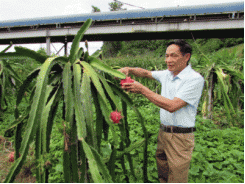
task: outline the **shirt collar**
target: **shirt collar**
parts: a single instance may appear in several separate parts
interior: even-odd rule
[[[192,68],[191,69],[191,64],[187,64],[189,65],[185,67],[178,75],[174,77],[173,73],[169,71],[169,78],[172,80],[176,79],[174,78],[178,78],[182,79],[186,77],[189,73]]]

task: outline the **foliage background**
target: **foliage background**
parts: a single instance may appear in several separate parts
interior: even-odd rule
[[[224,110],[222,101],[215,100],[214,115],[212,120],[204,119],[201,114],[203,100],[201,100],[198,109],[198,113],[196,118],[195,147],[191,163],[189,175],[189,182],[194,183],[221,183],[225,182],[238,183],[244,183],[244,115],[243,117],[244,106],[239,107],[241,115],[237,122],[236,126],[231,127],[227,121],[227,116]],[[158,40],[154,41],[139,41],[123,42],[113,43],[120,45],[112,50],[108,45],[111,43],[105,43],[103,47],[104,55],[104,61],[115,68],[119,68],[127,66],[144,68],[150,70],[162,70],[167,68],[164,59],[165,44],[169,40]],[[137,94],[129,94],[135,104],[144,115],[146,127],[149,132],[149,144],[148,146],[149,162],[148,166],[149,180],[158,184],[157,170],[155,158],[156,143],[159,126],[159,108],[149,102],[148,100]],[[191,62],[194,68],[199,64],[200,50],[207,55],[214,61],[220,58],[215,54],[220,52],[224,56],[223,49],[230,53],[230,60],[240,59],[244,59],[244,51],[243,38],[238,39],[206,39],[196,40],[199,46],[197,49],[192,40],[186,40],[194,46],[193,54]],[[50,159],[52,166],[50,170],[50,175],[49,182],[54,182],[56,183],[63,182],[63,167],[62,158],[63,137],[59,126],[55,126],[52,133],[51,142]],[[0,120],[0,135],[4,135],[5,128],[15,120],[14,114],[15,96],[15,90],[8,89],[8,99],[9,107],[3,114],[2,120]],[[143,134],[132,109],[128,108],[128,120],[130,128],[130,140],[135,141],[143,138]],[[142,160],[143,156],[142,149],[136,149],[131,152],[137,179],[137,182],[142,183]],[[34,60],[14,60],[15,63],[20,63],[23,67],[16,70],[23,80],[30,71],[40,65]],[[148,87],[155,92],[160,93],[160,84],[154,81],[136,78],[140,82]],[[116,163],[115,170],[118,182],[125,183],[125,176],[119,163]],[[103,142],[102,152],[105,157],[110,154],[110,141],[108,142]],[[60,122],[62,109],[58,109],[58,115],[54,121]],[[28,104],[24,101],[20,106],[20,111],[25,109]],[[133,176],[128,173],[127,177],[133,182]],[[39,52],[45,55],[45,52],[42,48]],[[26,93],[27,100],[30,94]],[[29,155],[30,161],[34,159]],[[243,63],[240,67],[243,71]],[[109,141],[113,137],[109,135]],[[224,47],[232,47],[228,49]]]

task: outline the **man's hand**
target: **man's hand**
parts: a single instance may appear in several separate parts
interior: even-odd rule
[[[129,67],[125,67],[117,70],[122,73],[124,73],[128,78],[129,72]]]
[[[130,92],[135,93],[142,93],[142,91],[144,87],[142,84],[136,81],[132,82],[134,83],[126,83],[122,84],[122,86],[123,84],[122,89],[124,89]]]

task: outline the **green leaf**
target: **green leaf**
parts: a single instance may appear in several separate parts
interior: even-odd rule
[[[22,56],[26,56],[35,60],[41,63],[44,63],[49,56],[47,56],[37,53],[37,52],[27,48],[16,46],[15,47],[16,53]]]
[[[79,44],[82,39],[82,38],[84,34],[88,29],[90,26],[92,22],[92,19],[88,19],[83,25],[78,32],[75,37],[72,44],[70,52],[69,61],[73,64],[76,60],[77,58],[78,60],[77,55],[77,54],[79,50]]]
[[[105,103],[106,105],[107,103],[107,101],[106,96],[104,92],[104,90],[101,84],[97,74],[94,70],[90,65],[90,64],[87,63],[83,61],[78,62],[84,67],[85,71],[91,78],[93,83],[94,83],[94,85],[101,96]]]
[[[24,122],[24,120],[26,120],[27,119],[29,115],[21,117],[20,117],[8,125],[5,131],[6,132],[10,131],[16,127],[18,125]]]
[[[86,120],[86,122],[88,134],[87,134],[88,136],[86,140],[88,143],[90,145],[97,149],[96,138],[96,136],[94,128],[93,115],[92,100],[91,93],[90,78],[88,74],[87,73],[83,73],[81,90],[80,91],[82,97],[81,100],[83,108],[82,109],[84,113],[84,116]]]
[[[101,112],[99,101],[97,95],[96,90],[93,84],[91,86],[91,91],[93,99],[94,104],[96,111],[96,127],[97,143],[97,149],[100,154],[100,148],[102,136],[103,124],[103,119],[102,110]]]
[[[45,99],[48,76],[53,65],[54,66],[57,62],[57,58],[53,57],[49,58],[48,58],[42,66],[37,80],[36,89],[32,105],[25,132],[22,143],[21,142],[20,153],[21,155],[19,159],[16,160],[14,164],[11,168],[5,180],[5,182],[13,182],[14,179],[20,170],[27,155],[29,148],[30,141],[33,139],[35,133],[37,128],[40,124],[41,117],[43,110],[45,106]]]
[[[81,138],[80,141],[82,141],[83,148],[86,155],[88,159],[89,166],[92,177],[95,183],[105,183],[100,174],[99,171],[98,163],[97,163],[93,153],[91,150],[90,146],[85,142],[84,138]]]
[[[0,60],[0,77],[3,72],[3,70],[4,66],[3,61]]]
[[[2,51],[0,53],[4,53],[9,49],[11,48],[13,44],[12,41],[11,41],[9,46],[7,47]]]
[[[63,84],[64,94],[65,112],[65,121],[68,122],[72,122],[73,120],[73,101],[72,86],[72,77],[71,68],[71,64],[70,62],[66,63],[66,64],[64,68],[62,80]]]
[[[102,51],[100,50],[98,50],[94,52],[91,56],[92,56],[96,58],[98,58],[102,53]]]
[[[91,150],[96,161],[100,172],[101,172],[103,177],[105,181],[105,183],[113,183],[112,179],[106,166],[103,162],[100,155],[99,154],[92,146],[91,149]]]
[[[81,47],[78,51],[78,53],[77,56],[78,54],[77,58],[80,59],[84,53],[84,49]]]
[[[91,66],[95,67],[96,69],[101,70],[109,74],[121,79],[125,79],[126,77],[126,75],[118,71],[113,69],[109,66],[104,63],[100,60],[94,57],[90,56],[89,58],[89,62]]]
[[[228,95],[227,96],[226,87],[227,87],[224,82],[224,80],[222,76],[222,70],[223,69],[219,68],[215,71],[218,77],[219,82],[221,83],[223,94],[225,99],[224,99],[226,102],[228,106],[229,104],[229,109],[227,108],[226,110],[229,114],[230,110],[234,115],[235,113],[235,111],[233,106]]]
[[[115,176],[116,178],[115,173],[115,167],[116,157],[117,151],[115,147],[113,145],[113,147],[110,158],[108,162],[108,168],[113,181],[115,181]]]
[[[0,53],[0,59],[10,59],[8,60],[13,59],[28,59],[29,57],[19,53],[13,52],[10,52],[6,53]]]
[[[148,155],[147,151],[148,139],[148,134],[144,124],[144,120],[141,114],[138,109],[134,106],[132,101],[128,96],[127,94],[122,91],[123,90],[119,88],[115,85],[111,83],[109,83],[114,92],[116,92],[118,96],[120,96],[121,97],[123,101],[125,101],[128,106],[132,107],[137,116],[143,130],[145,139],[144,150],[143,170],[143,180],[144,182],[148,182],[147,171]]]
[[[23,82],[23,83],[19,88],[18,93],[17,91],[16,107],[17,108],[21,101],[24,96],[24,92],[27,91],[30,84],[33,80],[33,79],[37,77],[40,70],[40,68],[36,68],[38,69],[33,70],[27,77]]]
[[[98,99],[102,113],[106,121],[109,125],[110,126],[113,138],[112,143],[113,141],[113,145],[117,145],[118,144],[117,135],[114,128],[112,120],[110,118],[110,113],[108,107],[102,99],[102,98],[98,93]]]
[[[80,139],[87,136],[86,125],[83,109],[82,104],[81,102],[83,97],[82,96],[80,92],[81,86],[81,66],[78,64],[74,63],[73,66],[74,84],[74,93],[76,101],[75,99],[74,101],[75,109],[75,113],[77,128],[77,133],[78,139]]]
[[[98,74],[98,76],[100,79],[105,89],[112,100],[116,106],[117,110],[120,111],[121,111],[121,107],[118,100],[114,94],[111,88],[104,77],[102,75]]]
[[[12,69],[11,65],[4,60],[2,60],[5,72],[7,69],[9,71],[9,75],[17,81],[21,83],[22,83],[22,81],[15,71]]]
[[[118,157],[119,158],[123,155],[127,153],[129,153],[133,150],[140,147],[144,144],[145,140],[146,139],[144,139],[139,141],[135,143],[134,143],[127,148],[123,149],[125,150],[121,152],[119,152]]]

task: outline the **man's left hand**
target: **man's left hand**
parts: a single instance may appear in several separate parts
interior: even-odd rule
[[[125,83],[123,84],[122,89],[123,89],[130,92],[135,93],[141,93],[143,89],[144,86],[140,83],[136,81],[132,82],[134,83]]]

